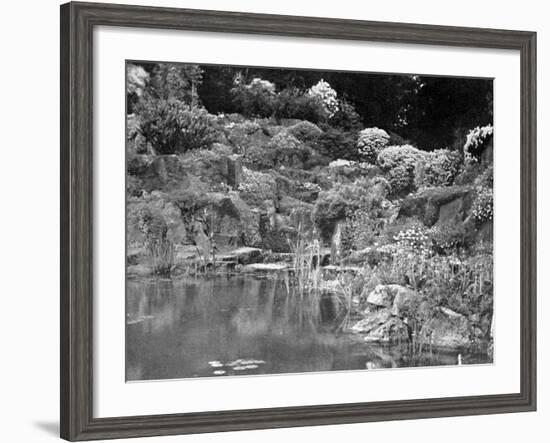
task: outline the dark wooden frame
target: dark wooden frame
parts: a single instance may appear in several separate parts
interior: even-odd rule
[[[61,437],[70,441],[300,426],[530,411],[536,410],[536,33],[531,32],[318,18],[87,3],[69,3],[61,6],[61,215]],[[521,350],[521,393],[511,394],[278,408],[162,415],[93,418],[92,312],[93,296],[93,255],[92,92],[92,30],[97,25],[226,32],[389,42],[519,50],[521,58]]]

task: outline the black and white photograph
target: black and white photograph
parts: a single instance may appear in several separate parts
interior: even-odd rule
[[[126,61],[126,242],[127,246],[126,317],[126,380],[132,381],[332,371],[364,370],[451,365],[491,364],[493,360],[493,79],[379,73],[324,71],[244,66],[202,65],[164,62]]]

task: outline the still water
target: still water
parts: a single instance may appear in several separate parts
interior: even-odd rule
[[[128,381],[199,377],[286,373],[418,366],[457,365],[458,352],[432,351],[412,358],[405,347],[376,345],[364,342],[358,335],[339,332],[340,319],[333,301],[328,297],[309,303],[296,297],[283,280],[234,276],[230,277],[189,278],[176,280],[162,279],[129,280],[127,285],[126,342],[126,377]],[[462,354],[462,363],[486,363],[488,356]]]

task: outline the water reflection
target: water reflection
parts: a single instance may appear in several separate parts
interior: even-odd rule
[[[384,347],[366,343],[357,336],[337,332],[337,312],[330,298],[299,300],[283,282],[276,279],[256,279],[240,276],[219,277],[205,279],[165,280],[129,280],[127,288],[127,311],[126,326],[127,342],[126,375],[128,380],[144,380],[231,375],[283,373],[358,369],[371,369],[421,365],[448,365],[457,363],[457,353],[427,354],[413,360],[403,347]],[[463,356],[463,363],[482,362],[483,356]]]

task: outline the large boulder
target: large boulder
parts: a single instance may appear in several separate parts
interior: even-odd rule
[[[248,247],[242,247],[231,251],[228,255],[224,256],[225,260],[232,259],[239,264],[246,265],[260,263],[263,259],[262,250],[258,248]]]
[[[208,197],[211,202],[207,209],[206,219],[211,219],[213,215],[217,221],[216,225],[215,234],[216,241],[218,245],[251,245],[258,244],[261,239],[260,234],[260,214],[256,211],[252,209],[241,199],[237,193],[232,192],[228,193],[209,193]]]
[[[368,295],[366,299],[367,303],[381,307],[390,308],[396,313],[393,315],[399,315],[402,309],[405,304],[411,304],[411,301],[418,299],[418,294],[410,289],[397,284],[390,284],[386,285],[380,284],[375,287]],[[397,298],[397,305],[395,305],[395,301]]]
[[[444,224],[451,222],[462,222],[466,217],[472,201],[470,186],[450,186],[448,187],[438,187],[425,189],[415,194],[405,197],[401,203],[398,216],[400,218],[415,217],[423,221],[426,226],[432,226],[437,223]]]
[[[410,338],[409,328],[402,320],[396,317],[390,317],[389,320],[371,330],[364,336],[364,340],[369,342],[390,343],[407,343]]]
[[[143,190],[150,192],[154,190],[161,190],[168,192],[178,189],[187,189],[193,186],[200,186],[202,191],[206,191],[218,189],[224,184],[236,189],[243,179],[243,172],[242,157],[231,152],[229,148],[220,145],[216,152],[206,150],[187,153],[183,155],[133,155],[129,158],[127,168],[129,174],[141,179]]]
[[[375,329],[387,322],[392,316],[392,315],[389,309],[382,308],[382,309],[367,313],[366,317],[356,323],[350,328],[352,332],[365,334],[370,332]]]
[[[472,335],[473,331],[472,326],[466,317],[448,308],[442,307],[434,311],[434,315],[429,322],[428,327],[431,338],[431,345],[439,347],[448,347],[452,348],[469,347],[472,343]]]
[[[392,286],[400,286],[395,289],[395,295],[391,310],[392,315],[403,318],[414,318],[418,311],[422,300],[421,295],[415,291],[398,285],[394,285]]]

